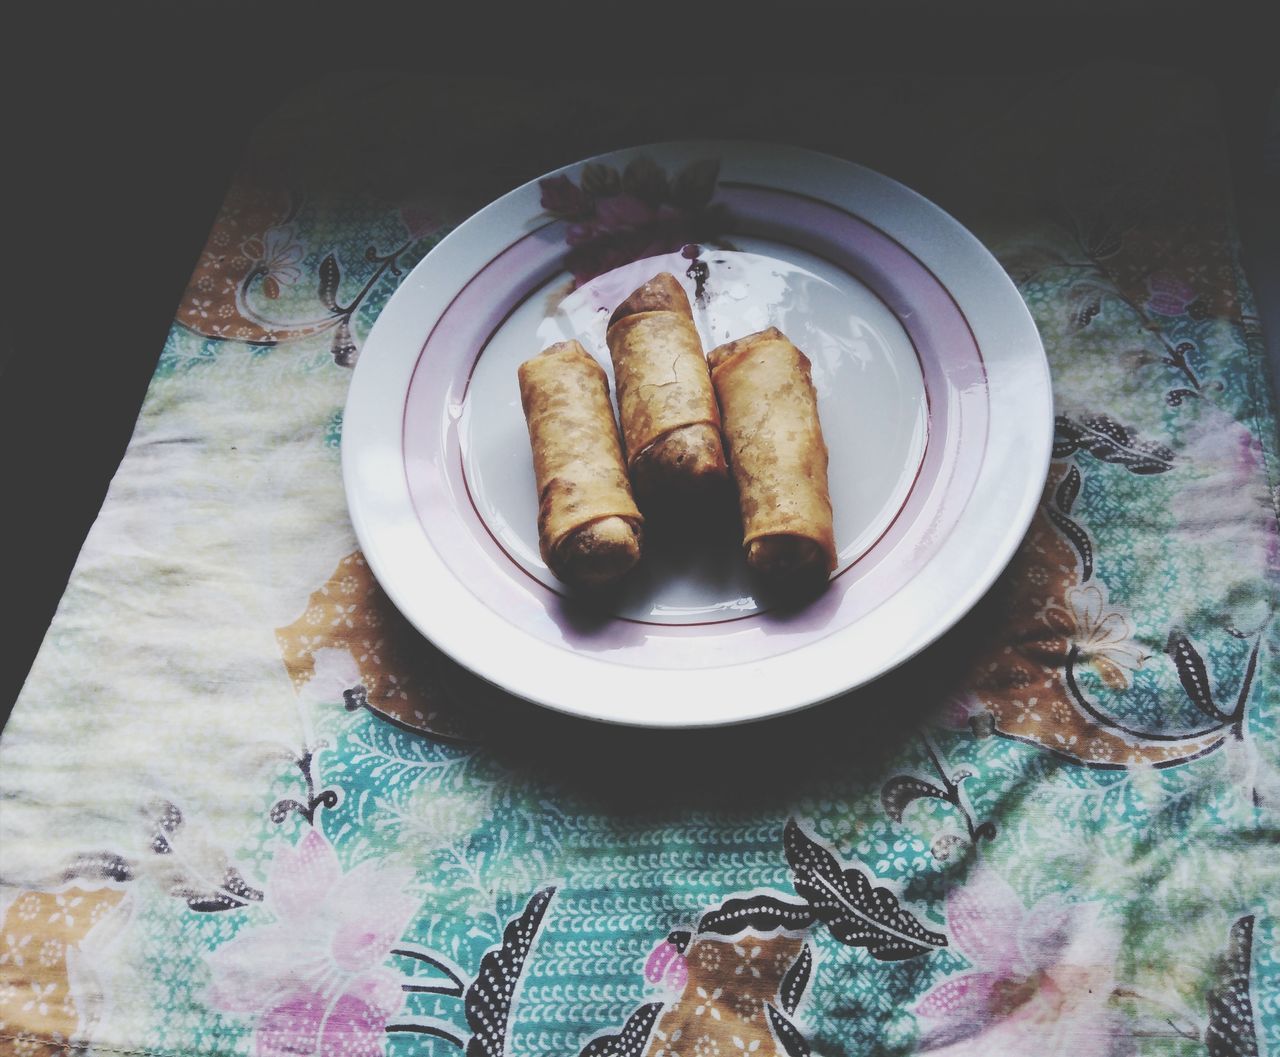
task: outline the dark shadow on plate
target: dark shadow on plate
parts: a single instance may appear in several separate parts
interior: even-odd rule
[[[763,577],[747,569],[742,541],[743,527],[734,490],[727,482],[723,488],[703,496],[682,498],[660,507],[646,508],[646,544],[653,559],[668,574],[704,568],[712,561],[721,561],[731,554],[752,588],[751,596],[760,612],[783,619],[798,613],[822,595],[831,580],[824,574],[789,582]]]
[[[645,519],[645,545],[647,558],[660,560],[666,565],[695,567],[704,561],[702,552],[710,548],[717,554],[741,548],[742,528],[734,494],[727,484],[704,494],[678,497],[659,503],[649,502],[641,509]]]
[[[747,578],[741,554],[741,526],[734,497],[727,488],[708,495],[683,497],[660,505],[648,504],[644,509],[643,557],[638,566],[613,587],[603,591],[572,591],[556,602],[554,616],[565,632],[571,647],[597,653],[637,642],[651,624],[702,622],[751,614],[756,607],[752,596],[743,597]],[[681,580],[702,584],[702,594],[695,591],[687,609],[681,609],[664,587]]]
[[[614,615],[622,587],[620,583],[608,587],[591,590],[579,588],[566,588],[563,594],[559,595],[555,607],[558,622],[568,626],[575,633],[586,636],[603,631],[616,621]]]
[[[770,616],[783,621],[790,617],[798,615],[824,594],[830,584],[830,576],[819,574],[797,578],[789,582],[753,575],[754,595],[762,610],[768,612]]]

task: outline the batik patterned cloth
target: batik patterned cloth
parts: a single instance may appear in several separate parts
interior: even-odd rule
[[[265,122],[229,192],[176,316],[131,442],[0,745],[0,1051],[22,1055],[379,1055],[731,1057],[821,1055],[1280,1054],[1280,678],[1276,664],[1276,438],[1255,317],[1241,273],[1214,102],[1201,88],[1153,71],[1095,71],[1051,81],[851,84],[798,80],[728,96],[712,82],[558,85],[349,77],[313,86]],[[408,631],[369,574],[347,520],[338,462],[343,406],[352,367],[379,309],[410,267],[466,215],[517,182],[597,150],[707,131],[792,141],[850,157],[905,180],[953,212],[995,251],[1032,309],[1052,366],[1058,419],[1050,481],[1025,543],[992,594],[942,643],[865,694],[766,725],[675,736],[593,727],[498,699]],[[649,225],[676,176],[644,167],[546,187],[546,205],[583,215],[576,266],[587,271],[657,244]]]

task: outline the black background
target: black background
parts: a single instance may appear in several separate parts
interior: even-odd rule
[[[250,130],[288,94],[337,70],[366,69],[556,77],[721,74],[729,81],[818,72],[855,77],[908,71],[968,76],[1042,72],[1111,61],[1164,66],[1214,81],[1220,93],[1238,199],[1270,202],[1276,175],[1264,167],[1267,109],[1276,88],[1276,32],[1263,15],[1268,5],[1145,3],[1055,5],[1051,15],[1033,16],[1034,4],[898,3],[891,8],[790,1],[765,7],[721,3],[524,5],[514,14],[494,6],[254,5],[133,6],[123,11],[48,9],[35,24],[9,23],[5,78],[6,265],[0,350],[0,523],[3,527],[0,651],[0,721],[18,693],[127,443],[166,332]]]

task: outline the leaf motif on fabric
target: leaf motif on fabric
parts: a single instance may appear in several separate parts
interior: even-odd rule
[[[799,1031],[786,1016],[770,1003],[766,1003],[770,1025],[779,1044],[788,1057],[810,1057],[811,1051],[808,1044]]]
[[[56,883],[66,883],[77,879],[108,880],[124,883],[133,880],[135,876],[135,867],[130,861],[116,853],[103,851],[94,853],[84,853],[76,855],[64,869]]]
[[[1140,439],[1135,431],[1104,415],[1094,415],[1086,418],[1074,421],[1064,416],[1055,417],[1055,439],[1053,452],[1054,458],[1064,458],[1079,450],[1084,450],[1101,461],[1123,467],[1133,474],[1150,475],[1167,472],[1173,468],[1177,454],[1167,446]]]
[[[1204,660],[1185,635],[1175,629],[1170,633],[1165,650],[1173,661],[1178,673],[1181,684],[1188,697],[1200,712],[1213,720],[1224,721],[1230,718],[1220,711],[1214,702]]]
[[[1241,684],[1232,718],[1238,720],[1242,717],[1248,700],[1253,680],[1256,673],[1257,663],[1262,641],[1260,635],[1251,652]]]
[[[180,808],[169,800],[154,801],[150,809],[150,849],[164,859],[163,882],[169,894],[182,899],[191,910],[204,913],[226,911],[264,900],[264,892],[248,884],[235,866],[229,863],[221,850],[198,839],[185,836],[186,821]]]
[[[1088,327],[1101,311],[1102,293],[1094,284],[1082,283],[1075,286],[1069,295],[1068,308],[1069,324],[1072,330],[1078,331]]]
[[[358,349],[353,337],[350,326],[347,320],[343,318],[334,329],[330,350],[333,360],[337,365],[345,367],[353,366],[357,357]]]
[[[518,981],[549,904],[556,890],[553,885],[534,893],[519,917],[510,921],[504,930],[501,946],[490,950],[482,959],[475,979],[467,990],[464,1001],[467,1022],[473,1033],[466,1049],[466,1057],[503,1057],[508,1021]]]
[[[170,839],[180,831],[185,821],[181,811],[176,804],[166,800],[162,800],[155,803],[152,808],[152,832],[150,846],[152,851],[158,854],[169,854],[173,851]]]
[[[1081,476],[1077,467],[1072,465],[1059,484],[1055,494],[1055,501],[1059,510],[1065,515],[1069,515],[1075,500],[1079,493],[1081,485]]]
[[[887,781],[881,791],[881,802],[886,813],[894,822],[901,822],[903,813],[908,805],[917,799],[930,798],[942,800],[948,800],[947,792],[926,781],[906,775],[897,775]]]
[[[887,889],[873,886],[870,880],[856,868],[841,869],[839,862],[831,852],[805,834],[795,820],[790,819],[784,831],[784,852],[791,867],[796,892],[807,900],[818,918],[826,924],[835,938],[846,945],[865,948],[877,960],[892,961],[915,957],[947,946],[947,936],[926,929],[910,912],[902,908],[896,896]]]
[[[1092,544],[1085,530],[1076,522],[1057,510],[1050,507],[1046,509],[1047,515],[1056,528],[1068,539],[1081,558],[1081,583],[1091,579],[1093,572],[1093,551]]]
[[[170,892],[184,899],[189,909],[197,912],[211,913],[234,909],[245,905],[245,900],[222,893],[217,893],[206,895],[192,889],[176,888]],[[234,871],[228,871],[229,875]]]
[[[735,935],[747,929],[766,934],[781,930],[800,931],[812,925],[815,919],[815,912],[809,905],[792,903],[771,895],[764,894],[750,897],[730,898],[719,907],[704,914],[698,925],[698,932],[729,936]]]
[[[247,884],[238,870],[233,866],[228,866],[223,878],[223,887],[234,896],[249,901],[260,901],[263,897],[263,893]]]
[[[185,875],[171,884],[170,893],[184,900],[190,909],[197,912],[219,912],[239,908],[250,902],[262,902],[263,892],[247,884],[236,868],[228,866],[223,875],[220,888],[200,884],[201,878],[186,879]]]
[[[620,1032],[595,1038],[581,1051],[580,1057],[640,1057],[649,1039],[663,1006],[661,1001],[642,1005],[629,1017]]]
[[[337,297],[341,275],[338,263],[333,253],[329,253],[322,260],[319,269],[319,281],[318,296],[321,302],[332,312],[339,312]]]
[[[1231,928],[1227,947],[1222,958],[1218,984],[1210,990],[1208,997],[1209,1022],[1205,1039],[1209,1057],[1258,1057],[1259,1052],[1253,1018],[1253,1008],[1250,993],[1250,970],[1254,916],[1248,915],[1237,920]]]
[[[1156,443],[1140,440],[1134,430],[1125,427],[1104,415],[1098,415],[1085,420],[1081,424],[1085,432],[1085,447],[1097,458],[1122,465],[1131,472],[1144,475],[1162,473],[1172,469],[1176,456],[1172,449]]]
[[[1066,416],[1058,415],[1055,419],[1055,430],[1052,454],[1053,458],[1058,459],[1066,458],[1078,450],[1083,431]]]
[[[804,944],[799,955],[784,975],[779,990],[779,995],[783,1010],[789,1017],[794,1014],[809,982],[813,961],[810,945]]]

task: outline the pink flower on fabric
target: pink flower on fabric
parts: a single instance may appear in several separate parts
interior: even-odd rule
[[[686,959],[673,942],[665,940],[654,948],[646,962],[644,972],[646,979],[653,984],[660,984],[667,992],[678,995],[683,992],[688,979],[688,967]]]
[[[1097,903],[1068,904],[1051,894],[1026,910],[1011,887],[988,867],[978,867],[965,885],[952,890],[947,899],[947,923],[953,947],[972,963],[971,969],[941,982],[924,995],[914,1011],[923,1023],[919,1051],[952,1057],[989,1057],[994,1054],[1069,1054],[1073,1057],[1125,1057],[1136,1052],[1131,1037],[1121,1030],[1118,1013],[1109,1006],[1119,938],[1099,920]]]
[[[1185,282],[1165,273],[1159,273],[1148,278],[1148,287],[1150,291],[1146,306],[1150,310],[1159,314],[1169,316],[1181,315],[1196,298],[1195,289]]]
[[[298,990],[288,995],[264,1013],[255,1032],[255,1052],[262,1057],[291,1057],[314,1054],[318,1057],[381,1057],[385,1051],[387,1015],[385,1011],[350,993],[342,994],[332,1002],[317,990]]]
[[[213,977],[207,997],[211,1005],[223,1011],[258,1017],[254,1040],[256,1057],[367,1055],[383,1053],[386,1020],[404,1001],[398,977],[382,965],[418,909],[418,900],[405,893],[413,871],[366,862],[344,874],[332,846],[315,830],[310,830],[294,847],[284,846],[276,853],[265,888],[264,907],[275,914],[274,922],[246,928],[207,958]]]

